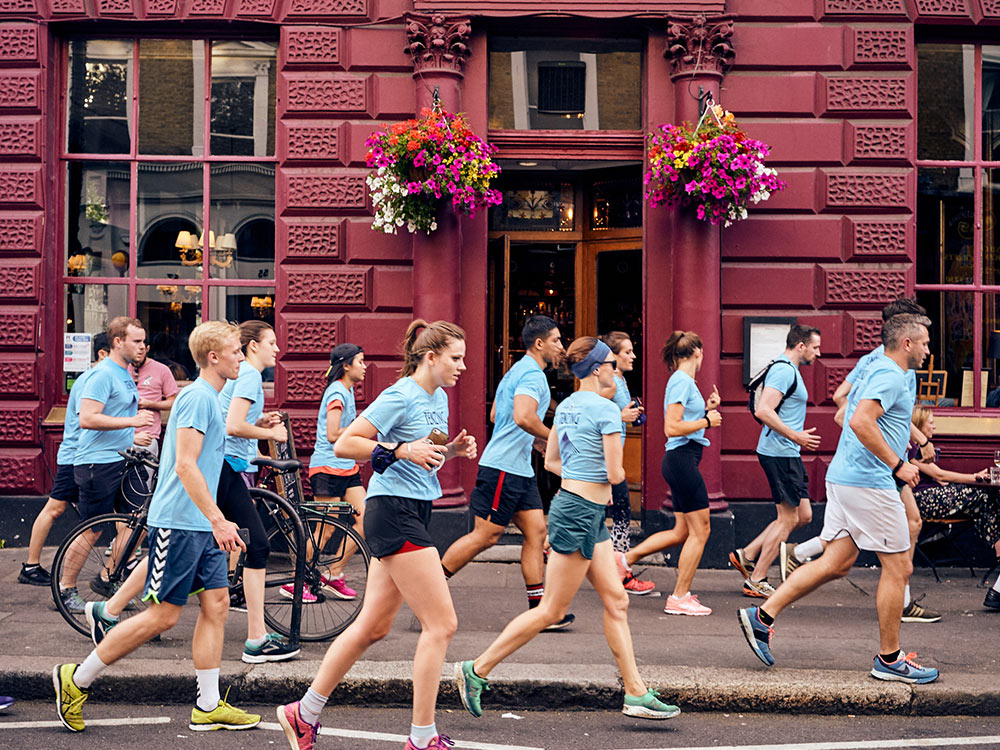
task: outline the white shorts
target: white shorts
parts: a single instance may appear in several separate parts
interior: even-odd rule
[[[826,482],[827,499],[823,528],[819,538],[827,542],[849,536],[859,549],[873,552],[896,553],[908,550],[910,546],[909,530],[904,506],[899,493],[893,490],[847,486]]]

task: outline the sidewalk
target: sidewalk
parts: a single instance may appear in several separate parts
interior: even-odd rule
[[[778,663],[768,670],[751,654],[736,623],[735,610],[752,601],[739,595],[740,579],[734,571],[698,571],[694,590],[715,613],[697,618],[663,615],[664,598],[632,597],[629,615],[640,671],[667,701],[695,710],[942,715],[1000,715],[1000,614],[982,609],[985,592],[964,570],[942,571],[943,583],[936,583],[929,571],[918,570],[911,584],[915,596],[926,594],[924,603],[946,615],[937,624],[902,624],[903,647],[943,673],[935,684],[914,686],[876,681],[867,675],[878,646],[874,604],[878,570],[855,569],[850,577],[867,595],[845,581],[833,583],[786,611],[779,620],[772,648]],[[620,704],[621,689],[613,659],[603,637],[600,601],[586,583],[570,609],[578,618],[569,630],[540,634],[495,671],[483,704],[488,708],[605,708]],[[24,549],[0,550],[0,612],[0,693],[22,699],[47,699],[52,695],[51,668],[58,662],[83,659],[91,648],[90,641],[69,628],[52,606],[49,590],[15,582]],[[198,607],[191,604],[173,630],[108,670],[93,688],[93,699],[153,703],[186,703],[195,700],[190,638]],[[461,572],[450,582],[460,626],[447,655],[450,661],[475,657],[527,603],[518,564],[479,561]],[[244,614],[230,615],[222,668],[223,685],[233,685],[233,700],[277,703],[298,698],[310,681],[325,650],[325,644],[304,644],[300,660],[253,666],[239,662],[245,630]],[[330,700],[345,703],[408,704],[410,661],[419,632],[413,615],[404,607],[391,634],[367,653]],[[662,591],[672,591],[675,570],[650,566],[644,575]],[[459,707],[448,663],[440,701],[443,707]],[[510,557],[511,550],[497,550],[493,557]],[[47,549],[42,561],[47,564],[55,550]]]

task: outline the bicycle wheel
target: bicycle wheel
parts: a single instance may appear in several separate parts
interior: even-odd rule
[[[145,527],[140,524],[136,515],[116,513],[102,515],[86,520],[73,529],[58,549],[53,560],[51,591],[56,608],[67,622],[80,633],[89,636],[90,632],[83,610],[71,607],[60,595],[60,581],[75,582],[80,600],[84,603],[92,601],[104,601],[124,582],[133,568],[147,552],[145,541]],[[132,600],[121,615],[123,619],[145,609],[146,605],[137,598]],[[108,584],[103,584],[102,571],[108,577]]]

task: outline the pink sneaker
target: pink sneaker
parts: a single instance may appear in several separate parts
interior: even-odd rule
[[[686,597],[678,598],[673,595],[669,595],[663,613],[675,615],[706,616],[712,613],[711,609],[701,604],[696,595],[689,593]]]
[[[278,706],[276,710],[277,717],[292,750],[313,750],[317,733],[320,727],[319,723],[311,725],[302,720],[299,710],[299,701],[290,704]]]
[[[307,587],[303,587],[302,598],[302,604],[310,604],[318,602],[318,597],[311,592]],[[294,584],[286,584],[280,588],[280,594],[285,597],[290,599],[294,598]]]
[[[342,575],[332,579],[325,576],[321,576],[320,580],[323,590],[341,599],[348,600],[353,600],[357,598],[357,592],[347,585]]]
[[[412,740],[408,738],[403,750],[447,750],[456,744],[448,737],[444,735],[437,735],[426,748],[419,748],[413,744]]]

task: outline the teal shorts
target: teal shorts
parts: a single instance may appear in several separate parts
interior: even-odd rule
[[[574,493],[560,489],[551,502],[548,517],[548,534],[551,548],[561,554],[571,554],[578,551],[587,559],[592,559],[595,545],[611,539],[605,524],[606,506],[594,503]]]

